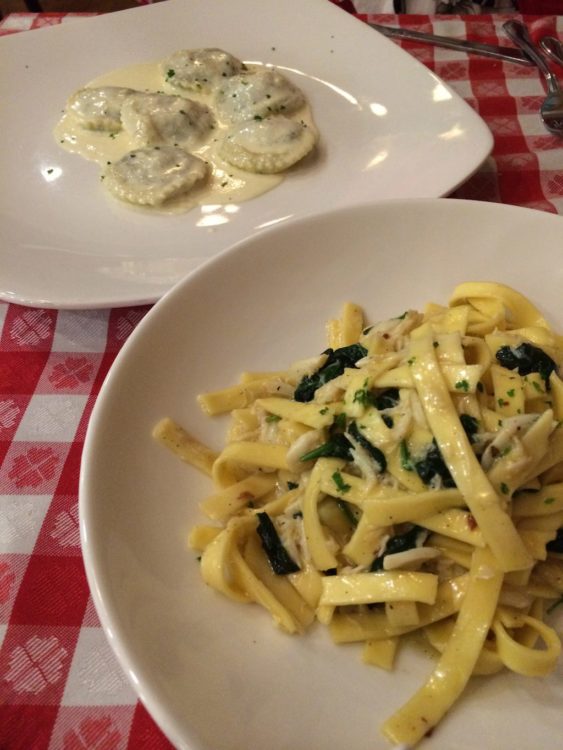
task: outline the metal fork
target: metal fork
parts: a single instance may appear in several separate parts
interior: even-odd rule
[[[516,20],[509,20],[502,25],[504,29],[513,42],[519,46],[531,59],[545,78],[548,93],[540,108],[540,115],[546,129],[554,135],[563,136],[563,95],[557,78],[551,71],[544,57],[531,38],[525,25]]]

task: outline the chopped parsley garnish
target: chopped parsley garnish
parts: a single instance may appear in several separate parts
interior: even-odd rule
[[[281,417],[277,415],[273,414],[268,414],[264,420],[268,423],[273,423],[277,422],[281,420]]]
[[[350,484],[345,483],[339,471],[337,471],[332,474],[332,479],[337,488],[339,492],[344,493],[348,492],[351,488]]]
[[[355,391],[353,398],[353,402],[362,404],[364,406],[368,406],[372,401],[370,392],[367,386],[369,381],[366,379],[364,383],[362,388]]]
[[[465,392],[468,392],[469,388],[469,382],[465,379],[458,381],[455,383],[455,387],[457,390],[461,390]]]
[[[409,449],[407,444],[405,440],[402,440],[399,447],[400,451],[400,456],[401,468],[406,471],[413,471],[414,467],[411,458]]]

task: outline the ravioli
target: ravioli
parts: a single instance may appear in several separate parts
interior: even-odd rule
[[[123,127],[132,137],[138,146],[161,144],[176,145],[189,149],[197,148],[208,137],[214,126],[213,115],[207,106],[183,97],[158,93],[139,93],[127,98],[122,108],[121,116]]]
[[[160,205],[172,198],[185,194],[198,182],[204,179],[208,172],[208,165],[202,160],[179,147],[171,146],[154,146],[131,151],[118,161],[108,166],[103,176],[105,186],[115,197],[134,204],[156,206]]]
[[[113,132],[117,132],[122,129],[121,112],[124,101],[133,94],[138,93],[133,89],[114,86],[106,86],[79,89],[67,102],[67,108],[75,117],[82,127],[91,130],[97,130]]]
[[[205,93],[209,93],[226,78],[230,77],[246,69],[242,62],[229,53],[217,48],[205,48],[201,49],[189,49],[176,51],[161,63],[161,70],[167,82],[174,87],[181,89]]]
[[[220,119],[226,122],[240,122],[257,118],[263,118],[276,113],[290,114],[301,108],[305,103],[305,98],[301,90],[275,69],[262,69],[251,72],[243,73],[228,78],[217,92],[215,102],[217,113]]]
[[[284,171],[306,156],[313,148],[317,140],[317,134],[315,130],[304,123],[292,120],[282,115],[277,115],[261,120],[250,120],[230,129],[222,142],[219,152],[220,157],[229,163],[246,171],[265,174],[271,174]]]
[[[187,210],[196,205],[237,203],[259,196],[279,184],[285,172],[313,151],[319,136],[303,91],[286,76],[283,69],[267,63],[245,63],[226,50],[215,46],[175,50],[158,60],[125,67],[104,74],[86,84],[69,99],[63,115],[52,132],[56,140],[64,149],[99,165],[109,194],[128,203],[150,207],[173,202],[173,210]]]

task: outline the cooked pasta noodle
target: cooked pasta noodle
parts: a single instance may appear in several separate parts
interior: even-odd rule
[[[199,396],[200,406],[210,414],[232,414],[226,445],[218,454],[197,442],[168,418],[155,427],[154,437],[180,454],[182,459],[211,475],[216,489],[199,506],[213,523],[196,526],[189,539],[200,552],[203,581],[234,601],[260,603],[286,633],[303,633],[315,620],[327,626],[335,644],[363,642],[362,662],[389,670],[409,633],[420,633],[439,655],[436,667],[411,699],[383,723],[382,732],[391,743],[412,747],[435,727],[460,696],[473,674],[493,675],[505,668],[522,675],[544,676],[554,669],[561,649],[560,639],[549,623],[548,612],[563,599],[563,405],[563,338],[556,334],[532,303],[516,291],[498,283],[474,282],[458,285],[447,306],[434,304],[367,327],[360,306],[346,303],[341,317],[327,323],[328,349],[281,372],[245,374],[239,384]]]

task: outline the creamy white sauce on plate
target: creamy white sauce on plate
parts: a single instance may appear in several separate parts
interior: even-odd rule
[[[130,205],[139,209],[169,213],[183,212],[199,205],[238,203],[258,196],[281,184],[285,174],[258,174],[242,170],[227,163],[219,157],[218,152],[225,133],[229,127],[216,119],[214,128],[205,142],[197,148],[189,149],[191,153],[209,163],[209,177],[186,193],[155,207]],[[138,146],[129,133],[124,130],[114,133],[87,129],[80,125],[74,114],[67,109],[53,131],[57,142],[66,150],[98,164],[103,170],[108,164],[118,160]],[[134,65],[115,70],[100,76],[86,84],[87,88],[107,86],[127,87],[142,92],[158,92],[180,96],[205,104],[213,110],[213,96],[191,91],[184,91],[167,83],[163,76],[159,60]],[[302,108],[288,116],[315,128],[309,106],[305,104]],[[246,66],[250,70],[262,67],[254,64]]]

